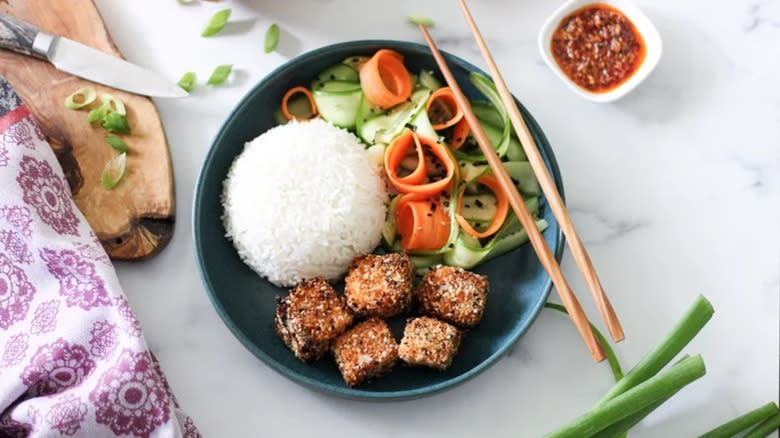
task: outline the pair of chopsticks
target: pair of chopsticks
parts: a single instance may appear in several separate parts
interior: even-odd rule
[[[589,256],[575,229],[568,211],[523,118],[467,5],[465,0],[459,0],[460,6],[492,76],[514,128],[526,153],[529,162],[551,207],[553,213],[569,243],[574,258],[596,302],[600,315],[604,320],[614,341],[618,342],[624,339],[623,329],[608,298],[605,293]],[[420,29],[447,83],[463,111],[468,124],[502,189],[508,195],[509,203],[528,234],[530,242],[543,266],[550,276],[562,302],[594,359],[599,363],[605,359],[604,351],[596,339],[580,303],[568,284],[554,255],[538,229],[520,194],[505,169],[471,108],[470,104],[460,88],[425,25],[421,24]]]

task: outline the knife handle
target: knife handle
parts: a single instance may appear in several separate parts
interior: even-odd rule
[[[35,57],[41,59],[47,59],[48,53],[53,37],[31,24],[14,18],[5,14],[0,13],[0,48],[4,49],[8,49],[24,55]]]

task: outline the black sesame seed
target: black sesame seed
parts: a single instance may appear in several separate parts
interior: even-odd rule
[[[476,199],[475,202],[476,206],[480,208],[483,207],[484,204],[478,199]]]
[[[443,203],[444,207],[449,207],[449,201],[444,201]]]
[[[336,78],[334,74],[332,74],[329,76],[331,80],[335,80]]]

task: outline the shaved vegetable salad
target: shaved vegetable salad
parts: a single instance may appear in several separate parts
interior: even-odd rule
[[[528,236],[509,206],[508,201],[470,132],[463,109],[458,106],[452,91],[430,71],[409,72],[400,53],[382,48],[371,56],[353,56],[324,70],[307,86],[296,86],[284,93],[274,119],[281,124],[293,120],[301,121],[318,117],[356,134],[366,145],[370,154],[383,168],[393,195],[383,233],[383,243],[387,250],[408,252],[419,273],[439,264],[470,268],[514,249],[527,242]],[[473,109],[507,171],[523,194],[540,230],[544,231],[548,225],[539,215],[541,191],[512,127],[494,84],[482,74],[472,73],[468,79],[485,99],[470,102]]]

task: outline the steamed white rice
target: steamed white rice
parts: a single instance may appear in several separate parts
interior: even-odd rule
[[[223,220],[227,233],[241,257],[254,271],[279,286],[290,286],[305,278],[321,276],[332,281],[340,278],[356,256],[371,252],[379,243],[386,210],[387,194],[379,170],[357,138],[349,132],[318,119],[300,123],[294,122],[271,129],[247,144],[244,150],[235,160],[223,185],[222,203],[224,208]]]

